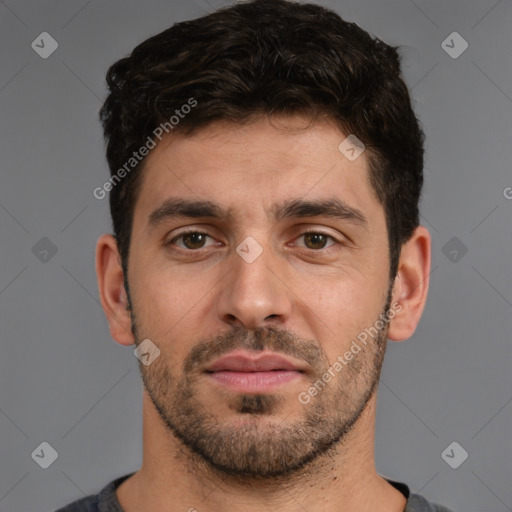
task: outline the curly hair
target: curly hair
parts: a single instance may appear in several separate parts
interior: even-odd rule
[[[123,166],[161,124],[169,121],[178,108],[195,98],[196,105],[173,127],[173,131],[189,135],[210,123],[220,119],[243,124],[259,116],[304,114],[313,120],[328,115],[345,134],[354,134],[366,145],[371,186],[385,212],[389,243],[390,280],[396,275],[401,247],[410,237],[419,223],[419,203],[423,181],[424,134],[412,109],[409,93],[402,77],[397,49],[370,35],[356,24],[345,21],[333,11],[317,5],[281,0],[256,0],[246,3],[239,3],[193,20],[181,22],[139,44],[129,56],[114,63],[107,72],[109,94],[100,111],[107,148],[106,154],[112,177]],[[126,279],[134,207],[140,187],[144,158],[110,193],[111,217]]]

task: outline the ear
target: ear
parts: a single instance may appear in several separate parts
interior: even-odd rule
[[[393,341],[400,341],[410,338],[416,330],[426,302],[428,292],[431,261],[431,238],[427,229],[422,226],[418,226],[413,233],[412,237],[402,246],[392,296],[392,307],[396,312],[389,325],[388,338]]]
[[[130,345],[136,343],[131,330],[131,319],[130,312],[127,308],[128,305],[126,291],[124,286],[123,273],[120,256],[116,239],[111,234],[104,234],[98,240],[96,248],[96,270],[101,303],[109,324],[109,327],[112,338],[121,345]]]

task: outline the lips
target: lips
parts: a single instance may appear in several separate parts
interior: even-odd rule
[[[265,354],[254,356],[242,354],[234,354],[232,353],[217,360],[207,368],[207,372],[231,371],[242,372],[263,372],[280,370],[291,371],[302,371],[300,367],[284,357],[277,354]]]
[[[301,377],[304,373],[304,367],[283,356],[273,353],[259,354],[255,355],[245,351],[235,351],[218,359],[206,368],[205,373],[218,383],[239,392],[261,392],[271,390],[279,386]]]

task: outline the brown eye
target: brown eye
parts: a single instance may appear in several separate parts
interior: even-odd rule
[[[332,236],[325,234],[321,232],[307,232],[302,235],[304,238],[307,248],[315,250],[321,249],[325,248],[328,239],[334,240]]]
[[[205,240],[205,234],[199,233],[190,233],[183,236],[184,245],[190,249],[197,249],[201,248],[204,244]]]
[[[171,239],[170,246],[175,244],[179,246],[178,247],[191,250],[195,250],[204,248],[205,244],[206,238],[212,238],[205,233],[200,232],[196,231],[192,231],[183,233],[172,240]],[[180,240],[182,240],[182,245],[175,243]]]

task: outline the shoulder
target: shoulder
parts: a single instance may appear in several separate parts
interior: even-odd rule
[[[417,494],[411,493],[408,499],[406,508],[404,512],[453,512],[453,511],[439,504],[427,501],[423,496]]]
[[[403,494],[407,500],[406,509],[402,512],[453,512],[453,511],[436,503],[430,502],[420,495],[411,492],[407,484],[384,477],[386,481]]]
[[[73,502],[57,510],[56,512],[99,512],[98,499],[99,495],[91,495]]]
[[[86,496],[67,505],[57,510],[56,512],[123,512],[116,495],[116,490],[123,481],[133,475],[133,473],[129,473],[117,478],[106,485],[98,494]]]

